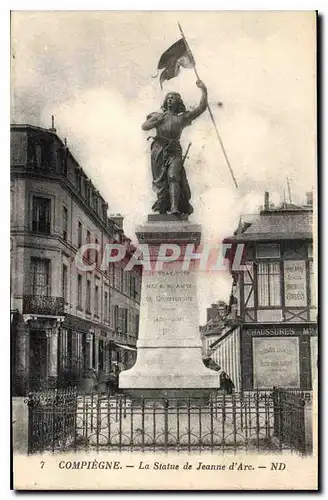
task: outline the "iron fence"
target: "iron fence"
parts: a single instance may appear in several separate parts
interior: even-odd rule
[[[28,454],[50,450],[53,452],[57,450],[64,450],[70,447],[75,438],[76,422],[76,414],[77,392],[75,388],[63,389],[65,390],[52,389],[30,393],[27,399],[25,400],[28,406]]]
[[[273,392],[274,414],[274,433],[279,439],[279,443],[289,444],[290,447],[296,449],[302,453],[306,453],[305,430],[305,414],[304,410],[306,401],[305,397],[297,391],[291,391],[275,388]]]
[[[180,399],[149,399],[131,400],[123,394],[94,393],[90,395],[79,395],[74,389],[48,391],[44,393],[31,393],[27,401],[29,406],[29,454],[39,451],[88,450],[150,450],[200,451],[205,450],[238,451],[295,450],[303,454],[309,451],[305,447],[304,400],[302,393],[274,389],[270,391],[251,391],[247,393],[234,393],[230,395],[219,393],[212,395],[207,403],[196,398]]]

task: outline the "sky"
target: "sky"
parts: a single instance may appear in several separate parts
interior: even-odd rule
[[[225,11],[209,12],[17,11],[12,13],[11,30],[11,123],[26,123],[47,128],[51,127],[51,115],[55,115],[55,126],[60,139],[66,138],[70,150],[109,204],[109,213],[123,213],[125,233],[135,241],[134,228],[145,221],[155,198],[151,188],[151,180],[148,133],[141,130],[141,124],[149,112],[159,110],[166,93],[172,90],[180,92],[187,107],[196,106],[201,96],[193,69],[183,69],[178,77],[159,86],[158,78],[153,78],[161,54],[180,37],[177,21],[182,25],[195,59],[199,75],[207,86],[210,105],[239,186],[235,188],[207,111],[183,132],[181,142],[184,149],[191,142],[191,149],[185,165],[192,193],[193,214],[190,220],[202,224],[203,241],[220,242],[235,231],[241,214],[257,213],[268,189],[272,203],[279,204],[287,194],[287,177],[290,183],[293,203],[304,203],[306,191],[315,187],[316,155],[316,133],[315,14],[310,12],[256,11],[251,12]],[[207,306],[216,301],[229,299],[231,279],[227,271],[201,274],[198,287],[200,322],[204,323]]]

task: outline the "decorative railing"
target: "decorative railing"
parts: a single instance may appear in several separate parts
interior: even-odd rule
[[[64,314],[64,298],[62,297],[45,296],[33,295],[25,295],[23,298],[23,314],[29,314],[52,315],[56,316]]]
[[[221,392],[214,394],[206,401],[197,398],[171,399],[155,398],[149,399],[131,400],[123,394],[113,394],[109,391],[79,395],[74,389],[64,391],[54,390],[41,393],[30,393],[27,402],[29,410],[29,453],[48,451],[86,451],[115,450],[140,451],[191,450],[217,452],[251,451],[266,452],[296,451],[303,455],[312,452],[305,444],[304,413],[303,394],[284,394],[278,390],[226,394]]]
[[[77,392],[75,388],[69,388],[67,389],[53,389],[30,393],[25,401],[28,406],[28,453],[31,454],[36,452],[45,450],[66,449],[75,440]]]

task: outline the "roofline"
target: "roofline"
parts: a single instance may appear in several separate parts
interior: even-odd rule
[[[259,214],[258,215],[262,216],[276,214],[296,213],[305,212],[313,212],[313,205],[302,205],[300,206],[291,207],[283,208],[276,208],[261,210]]]
[[[275,240],[313,240],[313,233],[303,232],[305,233],[256,233],[248,234],[240,233],[240,234],[225,238],[222,243],[245,242],[266,241],[271,242]]]
[[[18,128],[25,129],[31,129],[44,132],[50,133],[57,136],[60,139],[54,129],[50,129],[37,126],[28,124],[19,124],[11,123],[10,126],[11,130],[13,128],[20,129]]]
[[[50,134],[58,139],[62,146],[66,147],[66,146],[62,140],[54,130],[28,124],[12,124],[11,122],[10,127],[12,129],[17,129],[15,130],[21,129],[25,130],[30,129],[41,132]],[[67,151],[69,155],[73,161],[76,165],[76,166],[80,168],[85,178],[90,181],[91,185],[98,191],[99,196],[104,203],[108,204],[106,198],[101,194],[99,190],[95,185],[90,177],[86,173],[83,168],[79,163],[72,153],[68,147],[67,147]],[[116,223],[112,218],[112,217],[107,215],[107,218],[111,220],[113,224],[115,232],[121,232],[126,238],[126,235],[123,228],[119,227]],[[121,216],[124,222],[125,217],[121,214]]]

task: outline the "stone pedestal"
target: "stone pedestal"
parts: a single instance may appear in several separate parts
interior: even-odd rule
[[[119,379],[119,387],[133,398],[163,397],[167,398],[206,397],[220,386],[217,373],[205,367],[202,360],[196,289],[197,271],[194,266],[184,269],[182,261],[188,245],[192,245],[195,252],[200,241],[201,227],[186,220],[178,220],[171,216],[151,216],[145,225],[138,227],[136,232],[140,244],[147,244],[152,271],[148,271],[143,266],[143,273],[140,310],[139,339],[137,343],[137,361],[132,368],[121,373]],[[182,255],[179,261],[164,264],[162,271],[155,267],[161,244],[178,244]],[[146,252],[142,255],[146,261]]]

